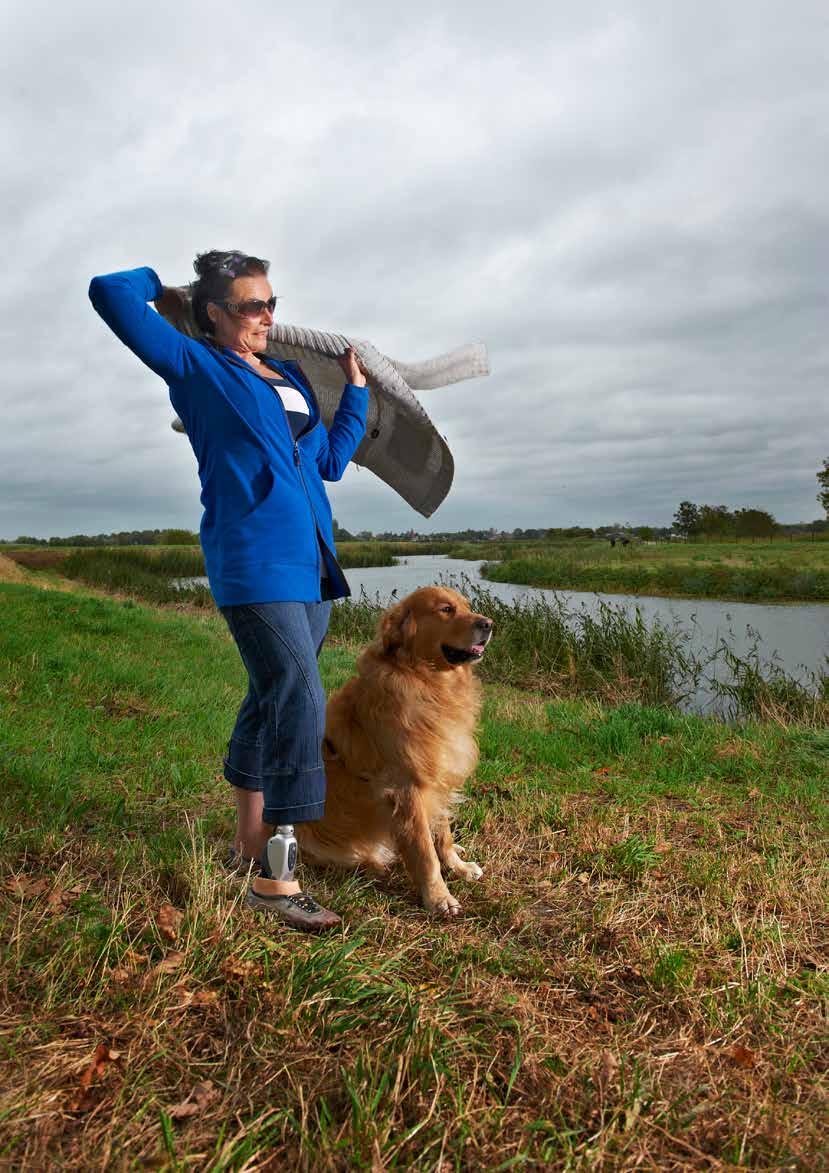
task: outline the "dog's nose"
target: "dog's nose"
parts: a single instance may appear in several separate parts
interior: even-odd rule
[[[476,621],[476,625],[483,631],[489,633],[493,626],[493,621],[487,617],[479,616]]]

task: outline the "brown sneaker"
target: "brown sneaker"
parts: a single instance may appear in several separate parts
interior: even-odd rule
[[[276,916],[289,925],[297,929],[312,932],[327,931],[341,924],[341,918],[334,913],[324,908],[309,894],[301,892],[290,895],[264,895],[256,892],[252,887],[248,889],[245,903],[250,908]]]

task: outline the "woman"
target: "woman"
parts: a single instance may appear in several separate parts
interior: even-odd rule
[[[365,377],[351,349],[340,359],[347,381],[331,429],[325,431],[314,392],[296,363],[276,361],[263,355],[276,301],[267,277],[269,262],[242,253],[213,251],[197,256],[191,304],[203,338],[187,338],[147,304],[171,308],[182,295],[163,286],[153,269],[144,268],[93,278],[89,291],[93,306],[118,337],[169,386],[171,403],[183,422],[197,458],[204,510],[200,534],[211,591],[229,626],[249,675],[249,688],[238,715],[225,760],[225,776],[234,789],[238,817],[232,860],[246,867],[261,857],[261,874],[254,878],[246,900],[298,927],[315,930],[333,927],[340,919],[301,890],[298,882],[271,878],[265,848],[273,826],[317,820],[324,811],[325,777],[321,753],[326,704],[316,661],[328,626],[331,600],[351,593],[335,557],[331,511],[322,480],[340,480],[364,433],[368,394]]]

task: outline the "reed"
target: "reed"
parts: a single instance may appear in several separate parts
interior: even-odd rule
[[[109,592],[127,595],[155,603],[182,602],[182,593],[176,584],[179,579],[198,577],[205,575],[204,558],[200,549],[174,547],[157,551],[146,549],[78,549],[60,562],[60,574]],[[199,607],[213,607],[212,597],[207,587],[194,586],[186,591],[189,604]]]

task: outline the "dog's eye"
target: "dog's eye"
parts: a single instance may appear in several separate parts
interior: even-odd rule
[[[450,614],[453,614],[455,609],[453,605],[448,604],[441,607],[439,611]]]

